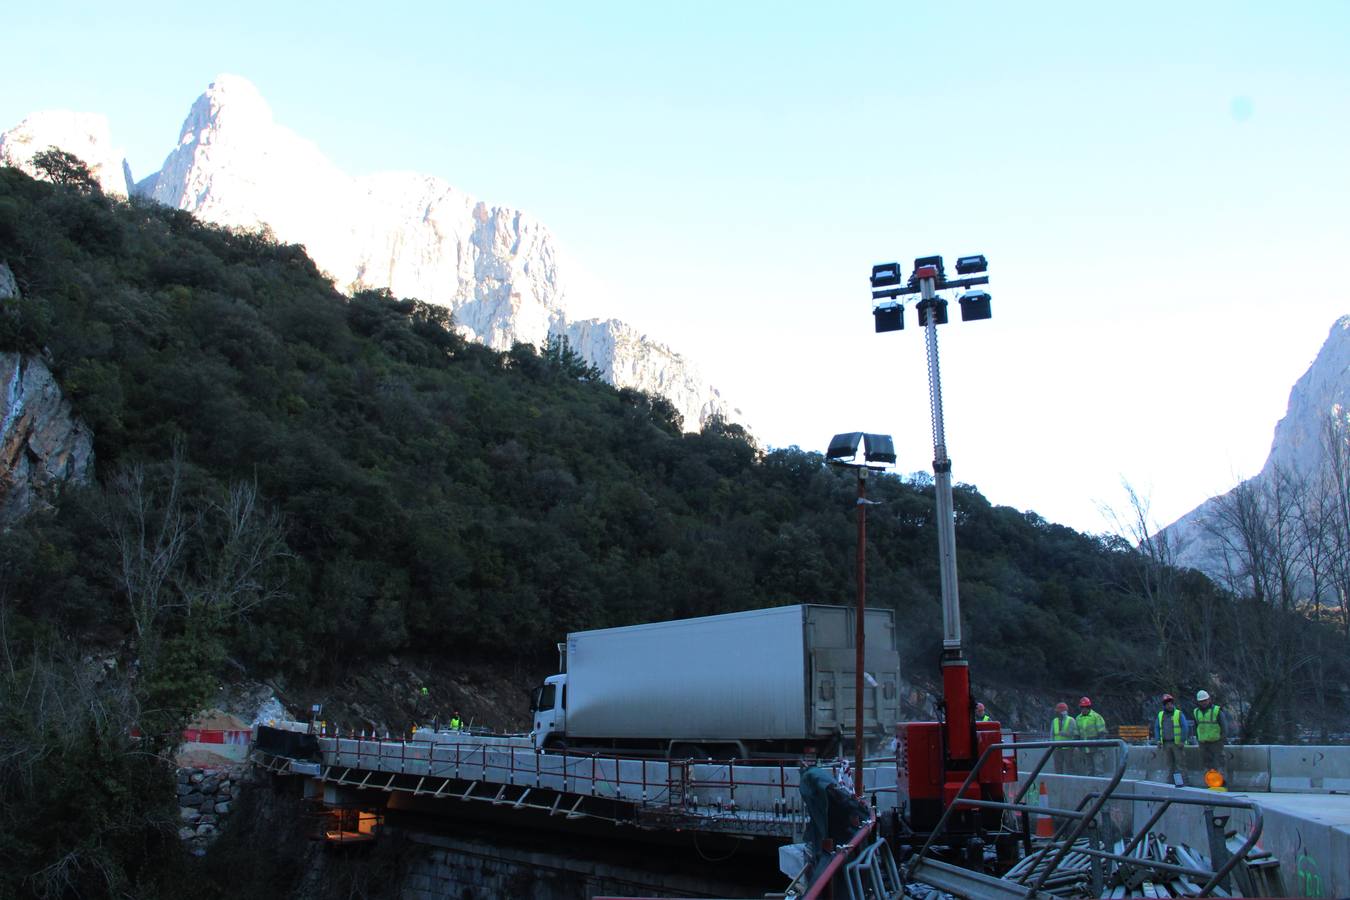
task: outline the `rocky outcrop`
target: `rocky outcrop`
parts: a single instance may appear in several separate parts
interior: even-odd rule
[[[85,483],[92,476],[93,444],[89,428],[73,416],[71,407],[43,360],[15,353],[0,353],[0,527],[9,527],[33,509],[50,505],[68,482]],[[0,262],[0,308],[18,298],[17,284],[8,266]]]
[[[736,418],[718,390],[705,380],[697,368],[674,350],[649,338],[624,322],[614,319],[565,322],[561,330],[572,348],[600,369],[606,380],[618,386],[629,387],[669,398],[681,398],[676,406],[687,429],[693,430],[713,415],[720,415],[729,420]]]
[[[1332,326],[1329,336],[1311,366],[1292,388],[1286,414],[1276,426],[1270,453],[1261,472],[1247,482],[1260,489],[1271,484],[1278,473],[1314,482],[1322,478],[1327,466],[1326,430],[1329,421],[1339,421],[1346,433],[1350,433],[1350,316],[1343,316]],[[1212,533],[1212,523],[1224,497],[1216,497],[1207,501],[1164,529],[1162,535],[1174,551],[1177,564],[1198,569],[1216,577],[1222,577],[1227,573],[1220,542]]]
[[[387,288],[394,294],[449,307],[464,335],[501,351],[519,342],[543,346],[550,335],[563,336],[616,386],[659,392],[672,402],[692,430],[714,412],[730,419],[737,415],[684,357],[618,320],[575,320],[571,313],[566,264],[550,230],[525,212],[482,202],[438,178],[412,173],[387,173],[357,178],[341,172],[315,145],[274,121],[271,109],[254,86],[245,79],[222,74],[196,101],[183,125],[177,145],[159,172],[136,185],[135,191],[218,224],[250,228],[266,226],[281,240],[301,244],[340,289]]]
[[[18,125],[0,135],[0,165],[18,168],[36,177],[40,175],[32,163],[34,155],[53,146],[75,155],[89,167],[91,174],[106,194],[125,197],[130,193],[133,183],[130,169],[122,152],[113,147],[108,121],[103,115],[59,110],[52,110],[33,114]]]

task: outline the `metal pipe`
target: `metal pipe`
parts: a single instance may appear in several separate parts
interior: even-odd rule
[[[863,696],[865,659],[865,595],[866,585],[865,568],[866,546],[866,479],[867,467],[858,468],[857,489],[857,547],[856,554],[857,604],[855,630],[855,746],[854,793],[859,800],[863,796],[862,777],[864,758],[864,700]]]

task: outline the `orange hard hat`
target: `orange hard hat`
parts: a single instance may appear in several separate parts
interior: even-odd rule
[[[1056,705],[1055,710],[1057,712],[1067,712],[1068,708],[1067,703],[1063,702],[1060,702]]]
[[[975,706],[976,710],[985,710],[985,705],[981,702],[977,702]]]
[[[1090,698],[1085,696],[1080,699],[1079,704],[1080,707],[1089,707],[1093,704]]]
[[[1163,703],[1170,702],[1175,702],[1175,698],[1169,693],[1163,693],[1161,700]]]

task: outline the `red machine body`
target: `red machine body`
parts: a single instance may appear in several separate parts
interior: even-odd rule
[[[897,762],[900,786],[907,796],[909,826],[916,832],[929,832],[960,791],[980,753],[1001,740],[1001,728],[998,722],[971,722],[964,730],[974,741],[976,753],[958,761],[949,754],[944,737],[949,731],[950,722],[910,722],[897,725]],[[964,794],[971,799],[1004,800],[1004,784],[1017,780],[1015,755],[993,751],[986,759]],[[1001,813],[996,811],[972,809],[958,813],[958,831],[975,831],[982,828],[997,829]]]

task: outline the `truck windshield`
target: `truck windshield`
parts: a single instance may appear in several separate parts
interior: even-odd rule
[[[537,710],[549,710],[554,708],[556,692],[556,686],[552,684],[547,684],[536,690],[532,709]]]

